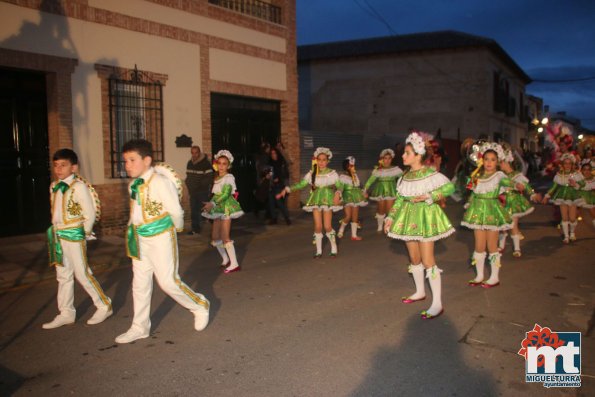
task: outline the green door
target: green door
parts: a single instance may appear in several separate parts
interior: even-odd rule
[[[0,236],[7,236],[42,232],[50,225],[49,193],[50,173],[47,121],[46,90],[45,76],[41,74],[4,69],[0,69],[0,172],[2,220],[0,228]]]
[[[274,147],[280,138],[280,102],[255,98],[212,93],[211,98],[212,147],[213,154],[222,149],[228,149],[234,157],[234,162],[231,171],[235,177],[239,195],[238,199],[245,213],[254,209],[254,194],[257,179],[256,170],[256,161],[262,142],[267,142]]]

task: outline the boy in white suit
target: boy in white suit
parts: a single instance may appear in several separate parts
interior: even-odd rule
[[[131,195],[130,206],[130,218],[127,234],[127,253],[132,259],[133,276],[132,287],[134,314],[132,326],[128,331],[114,339],[118,343],[129,343],[149,336],[150,328],[150,307],[154,275],[163,291],[194,314],[194,328],[199,332],[207,326],[209,319],[209,302],[203,295],[196,293],[180,280],[178,272],[178,248],[176,231],[183,230],[183,212],[175,185],[165,174],[156,171],[152,164],[152,144],[142,139],[128,141],[123,147],[123,154],[126,170],[129,176],[136,179],[128,186]]]
[[[52,219],[52,225],[48,230],[49,264],[56,267],[56,276],[58,283],[57,303],[60,313],[50,322],[43,324],[43,329],[51,329],[74,323],[76,312],[74,306],[74,277],[90,296],[98,311],[86,322],[90,325],[99,324],[112,315],[112,307],[110,298],[106,296],[93,274],[87,262],[86,247],[86,238],[92,235],[92,229],[96,219],[96,212],[99,204],[92,194],[92,188],[80,176],[76,175],[78,168],[78,157],[72,149],[60,149],[53,155],[53,170],[58,180],[53,182],[50,187],[50,196]]]

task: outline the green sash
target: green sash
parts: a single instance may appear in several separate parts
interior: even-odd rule
[[[151,237],[160,234],[174,226],[171,216],[168,213],[168,215],[150,223],[138,225],[128,225],[126,236],[127,248],[127,255],[131,258],[140,260],[140,248],[138,238],[139,235],[143,237]]]
[[[63,266],[63,252],[60,239],[76,242],[85,240],[85,234],[84,227],[82,226],[72,228],[55,230],[54,226],[50,226],[47,230],[49,261],[50,266],[54,265]]]

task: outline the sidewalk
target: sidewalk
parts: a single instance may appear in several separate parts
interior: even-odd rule
[[[0,238],[0,292],[26,287],[42,282],[55,279],[55,272],[53,267],[48,266],[48,256],[46,235],[41,233],[28,235]],[[87,245],[88,260],[93,272],[97,274],[123,266],[129,266],[131,262],[126,253],[124,236],[112,235],[98,237],[96,241],[89,241]],[[278,225],[267,226],[262,213],[259,219],[250,213],[233,222],[232,229],[232,238],[239,240],[248,237],[265,233],[276,233],[288,230],[306,223],[311,224],[309,215],[300,210],[293,210],[291,214],[293,225],[288,226],[281,220]],[[187,235],[188,226],[179,236],[179,247],[181,254],[186,250],[204,250],[210,248],[210,225],[205,221],[203,230],[200,235]]]

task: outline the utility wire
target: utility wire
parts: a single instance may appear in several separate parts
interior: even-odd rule
[[[532,82],[541,83],[567,83],[578,82],[595,80],[595,76],[591,76],[591,77],[580,78],[572,79],[561,79],[557,80],[539,79],[532,79]]]
[[[367,6],[365,6],[357,0],[353,0],[354,3],[367,14],[374,19],[375,19],[384,25],[392,35],[397,35],[397,33],[387,21],[375,9],[367,0],[363,0]]]

